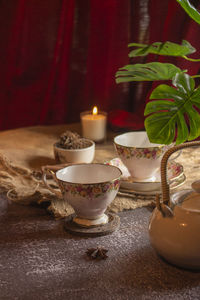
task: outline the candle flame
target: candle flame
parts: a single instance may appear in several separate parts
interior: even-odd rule
[[[97,106],[94,106],[92,113],[93,115],[97,115],[98,113],[98,111]]]

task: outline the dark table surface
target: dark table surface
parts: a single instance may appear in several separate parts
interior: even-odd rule
[[[82,238],[71,235],[63,229],[64,220],[57,221],[42,208],[38,207],[23,206],[12,203],[8,203],[5,197],[1,196],[0,203],[0,299],[38,299],[147,299],[200,299],[200,272],[195,272],[179,269],[163,261],[154,251],[149,243],[148,232],[148,224],[151,213],[147,208],[140,208],[135,210],[119,213],[121,221],[120,228],[111,235],[95,238]],[[85,252],[89,247],[104,246],[108,251],[108,259],[99,261],[88,259]]]

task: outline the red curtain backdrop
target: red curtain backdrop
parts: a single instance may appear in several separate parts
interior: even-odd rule
[[[81,111],[89,110],[95,105],[109,113],[109,119],[112,125],[129,129],[139,129],[143,127],[143,110],[152,87],[152,83],[115,84],[115,74],[118,69],[129,62],[127,43],[132,42],[152,42],[169,40],[177,43],[186,38],[195,48],[200,49],[200,27],[188,17],[175,0],[84,0],[0,0],[0,38],[1,42],[0,51],[0,129],[6,129],[26,126],[78,122]],[[192,64],[179,59],[175,61],[180,67],[188,69],[191,74],[197,73],[199,69],[199,63]],[[140,58],[132,62],[148,61],[150,58]]]

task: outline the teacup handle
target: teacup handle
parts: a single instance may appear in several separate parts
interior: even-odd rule
[[[175,160],[181,155],[182,151],[182,149],[181,149],[175,153],[177,154],[172,156],[174,157],[169,158],[169,161],[171,161]],[[167,151],[175,146],[175,143],[172,143],[172,144],[164,146],[164,152],[168,152]]]
[[[51,175],[56,183],[58,183],[57,180],[56,176],[54,171],[48,168],[48,166],[44,166],[46,167],[42,167],[42,178],[43,182],[48,189],[57,196],[57,197],[62,199],[62,194],[61,192],[54,189],[50,186],[48,182],[47,175]]]
[[[177,154],[168,160],[171,161],[175,160],[181,155],[182,151],[183,150],[180,150],[176,153]]]

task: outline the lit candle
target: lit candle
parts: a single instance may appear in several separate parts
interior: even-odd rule
[[[92,111],[93,112],[89,111],[83,112],[80,114],[82,127],[82,133],[83,137],[90,139],[97,142],[102,141],[105,139],[106,134],[106,130],[107,114],[104,112],[99,112],[98,114],[98,110],[96,106],[95,106]]]

